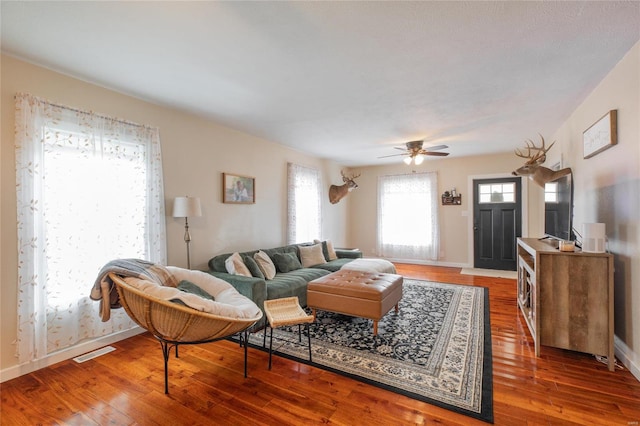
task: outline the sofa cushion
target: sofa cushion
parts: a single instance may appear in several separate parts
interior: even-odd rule
[[[327,261],[329,261],[337,259],[338,257],[333,245],[332,241],[330,240],[321,241],[316,239],[313,243],[321,243],[322,245],[324,255]]]
[[[311,266],[325,263],[326,261],[322,248],[322,244],[316,244],[309,246],[299,246],[300,258],[303,267],[311,267]]]
[[[233,253],[226,253],[224,254],[217,255],[209,260],[208,264],[210,271],[223,272],[227,273],[225,262]],[[249,256],[253,257],[253,255],[259,250],[255,250],[251,251],[243,252],[238,253],[242,256]]]
[[[297,296],[302,307],[306,306],[307,294],[307,282],[326,275],[330,272],[321,269],[307,268],[302,268],[286,273],[277,273],[273,280],[267,282],[267,299],[274,299],[286,297]]]
[[[252,276],[251,272],[249,270],[244,263],[242,258],[239,253],[236,252],[229,256],[225,262],[225,266],[228,273],[235,275]]]
[[[265,279],[270,280],[274,278],[276,273],[276,269],[274,264],[270,257],[263,251],[259,251],[254,254],[254,258],[265,278]]]
[[[285,246],[266,249],[262,249],[274,262],[274,255],[277,253],[294,253],[297,257],[299,252],[298,247],[297,245],[289,245]]]
[[[307,280],[303,277],[294,275],[290,273],[282,274],[278,273],[274,279],[270,281],[267,281],[267,295],[266,299],[270,300],[288,297],[297,296],[301,306],[306,306]]]
[[[331,272],[335,272],[341,269],[343,265],[353,261],[353,259],[347,258],[339,258],[322,264],[314,265],[310,268],[322,269]]]
[[[242,255],[242,260],[243,258],[244,263],[249,270],[252,276],[255,277],[263,279],[265,278],[264,274],[263,274],[254,258],[252,256],[246,255]]]
[[[302,268],[302,265],[299,260],[295,253],[274,253],[273,258],[273,262],[279,272],[284,273],[290,272]]]

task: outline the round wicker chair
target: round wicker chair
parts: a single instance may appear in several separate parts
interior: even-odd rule
[[[244,347],[244,376],[247,377],[247,330],[264,316],[260,310],[251,318],[241,318],[224,316],[203,312],[149,295],[127,283],[124,279],[113,273],[108,274],[117,289],[120,299],[120,303],[130,317],[139,325],[150,332],[160,343],[162,348],[165,366],[165,393],[168,393],[168,361],[171,348],[175,346],[175,353],[178,358],[178,345],[208,343],[226,338],[240,332],[240,345]]]

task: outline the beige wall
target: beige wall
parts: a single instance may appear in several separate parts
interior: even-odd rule
[[[511,153],[469,157],[439,159],[429,158],[419,166],[407,166],[401,161],[391,165],[365,167],[357,170],[363,174],[358,180],[359,188],[350,195],[351,199],[349,229],[349,242],[363,250],[366,256],[377,256],[376,232],[377,228],[377,181],[379,176],[411,173],[412,171],[421,172],[438,172],[439,195],[453,188],[462,195],[462,204],[458,206],[442,206],[439,202],[440,236],[440,255],[437,262],[427,261],[422,262],[447,266],[472,266],[473,260],[468,251],[473,242],[470,232],[470,223],[473,215],[471,191],[471,179],[493,178],[499,176],[509,176],[512,171],[522,165],[522,160]],[[536,221],[540,216],[535,214],[529,218],[528,228],[540,229]],[[540,203],[534,200],[534,205],[529,206],[532,211],[540,208]],[[518,141],[513,148],[519,147]],[[524,185],[530,186],[525,181]]]
[[[13,341],[16,337],[17,246],[14,151],[14,95],[18,92],[26,92],[59,103],[160,128],[163,159],[166,212],[171,215],[173,197],[183,195],[202,197],[203,217],[190,219],[192,268],[205,269],[209,258],[222,252],[260,247],[272,247],[286,243],[286,164],[291,162],[320,169],[324,183],[323,238],[330,238],[339,246],[345,245],[347,203],[329,205],[327,192],[329,184],[340,182],[340,169],[337,164],[312,157],[274,143],[219,125],[212,121],[146,102],[35,66],[3,55],[1,65],[1,183],[2,192],[1,201],[1,314],[0,370],[15,366]],[[221,172],[230,172],[256,177],[256,205],[234,205],[221,203]],[[186,249],[183,239],[184,219],[167,218],[168,263],[186,268]]]
[[[615,329],[617,354],[634,373],[640,379],[640,129],[640,42],[634,47],[575,111],[553,136],[561,146],[565,166],[572,167],[575,181],[574,206],[574,227],[581,233],[583,223],[600,222],[605,223],[609,249],[615,256]],[[606,113],[614,108],[618,112],[618,144],[589,159],[583,159],[582,133]]]

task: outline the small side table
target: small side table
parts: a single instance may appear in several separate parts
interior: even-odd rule
[[[275,328],[288,325],[298,325],[299,340],[301,343],[301,325],[305,324],[308,339],[309,357],[309,361],[312,362],[311,341],[309,329],[309,324],[314,321],[314,316],[306,314],[299,304],[298,297],[288,297],[264,301],[264,311],[266,315],[270,329],[269,364],[269,370],[271,370],[272,362],[272,352],[273,330]],[[265,327],[263,339],[263,347],[266,343],[266,327]]]

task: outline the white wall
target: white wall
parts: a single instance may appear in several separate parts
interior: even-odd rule
[[[347,202],[331,206],[328,201],[328,185],[340,181],[340,167],[335,163],[312,157],[275,143],[251,136],[223,126],[209,120],[146,102],[35,66],[11,57],[1,56],[1,133],[2,137],[0,154],[2,195],[0,201],[1,222],[0,269],[1,284],[0,343],[0,371],[16,365],[13,342],[16,337],[17,243],[14,147],[14,95],[18,92],[25,92],[54,102],[160,128],[163,156],[166,213],[170,216],[174,197],[184,195],[201,197],[204,216],[190,219],[192,268],[206,269],[208,258],[227,251],[274,247],[286,243],[286,189],[287,161],[319,169],[324,182],[323,237],[332,239],[338,247],[346,244],[346,222]],[[222,172],[229,172],[256,177],[256,205],[222,204]],[[186,267],[186,247],[183,239],[184,220],[167,216],[168,264]],[[113,208],[127,208],[116,204]]]
[[[572,167],[575,182],[574,205],[574,226],[580,233],[583,223],[599,222],[605,223],[609,249],[615,256],[615,319],[616,353],[640,380],[640,128],[640,43],[637,43],[557,131],[553,136],[561,146],[565,166]],[[583,159],[583,132],[609,111],[616,109],[618,117],[618,144],[589,159]]]

